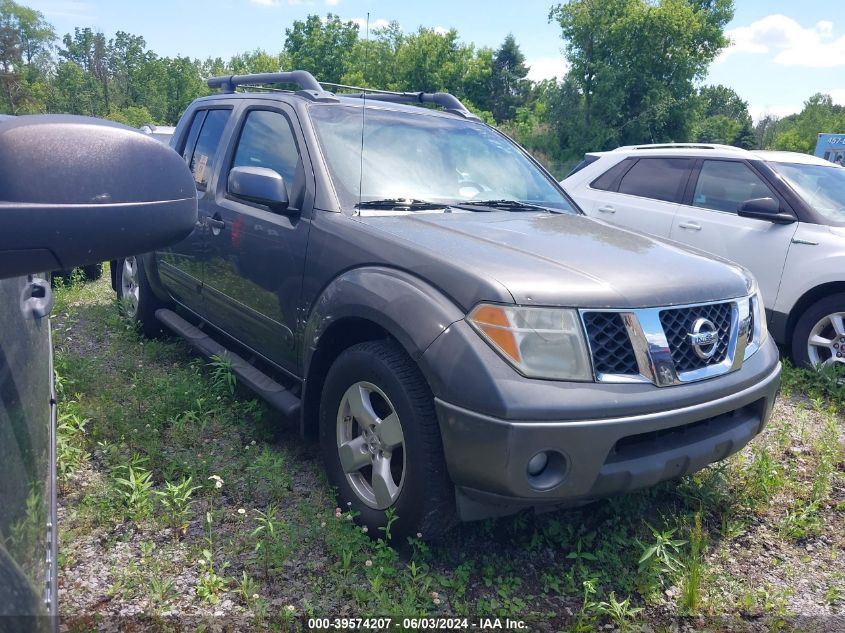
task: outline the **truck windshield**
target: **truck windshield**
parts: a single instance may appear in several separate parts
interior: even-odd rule
[[[535,205],[555,211],[575,212],[573,206],[548,177],[532,163],[522,151],[505,137],[485,125],[472,121],[432,115],[421,109],[419,114],[367,106],[363,120],[361,106],[314,105],[309,110],[329,171],[344,207],[375,201],[410,199],[445,205],[464,205],[468,202],[478,203],[464,208],[478,210],[505,209],[511,211],[537,210],[524,205]],[[503,207],[500,201],[515,201],[523,204]],[[479,204],[485,200],[497,202],[499,206],[492,207]],[[362,119],[364,124],[362,153]]]
[[[816,211],[837,224],[845,224],[845,167],[792,163],[769,162],[770,166],[791,185],[794,190]]]

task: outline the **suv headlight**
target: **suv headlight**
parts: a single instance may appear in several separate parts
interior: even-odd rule
[[[591,381],[593,377],[587,347],[577,310],[567,309],[478,304],[467,317],[468,321],[484,339],[518,371],[527,377],[563,380]]]

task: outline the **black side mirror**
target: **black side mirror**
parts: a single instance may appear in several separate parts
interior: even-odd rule
[[[769,197],[764,197],[746,200],[742,203],[738,210],[739,217],[745,217],[764,220],[780,224],[787,224],[795,222],[795,218],[789,213],[780,211],[780,204],[776,199]]]
[[[228,191],[231,196],[268,206],[272,211],[279,212],[289,211],[289,199],[284,179],[280,174],[271,169],[263,167],[240,166],[231,169],[228,178]]]
[[[71,268],[150,251],[187,237],[196,222],[196,192],[192,177],[182,158],[167,146],[128,127],[91,118],[63,115],[39,115],[4,119],[0,124],[0,278]]]

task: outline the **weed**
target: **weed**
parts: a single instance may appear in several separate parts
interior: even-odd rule
[[[200,486],[191,486],[192,477],[183,478],[177,485],[166,480],[164,490],[155,492],[165,509],[170,527],[176,529],[175,538],[184,533],[187,527],[190,507],[193,503],[191,499],[193,493],[201,488]]]
[[[680,595],[680,605],[683,611],[689,614],[697,613],[701,604],[701,587],[704,570],[704,552],[706,548],[707,537],[702,528],[701,513],[696,513],[694,517],[694,524],[690,534],[690,552],[684,568],[683,582]]]
[[[649,576],[656,576],[662,586],[666,583],[667,578],[676,573],[682,567],[678,556],[681,546],[685,545],[687,541],[672,538],[677,529],[659,530],[646,523],[652,534],[653,540],[652,544],[641,544],[642,554],[638,562],[641,572],[645,572]]]
[[[632,607],[630,601],[630,597],[626,597],[623,601],[617,601],[614,591],[609,594],[609,602],[601,601],[596,606],[597,612],[610,618],[616,624],[620,631],[627,631],[631,629],[632,622],[644,609],[640,607]]]
[[[85,451],[86,442],[85,438],[86,426],[90,420],[81,417],[76,411],[72,410],[67,413],[60,415],[58,421],[56,441],[57,474],[59,479],[60,487],[64,488],[70,478],[90,459],[90,455]],[[66,406],[73,409],[79,400],[72,400]]]
[[[127,511],[129,517],[136,521],[147,518],[152,513],[152,504],[151,491],[153,484],[152,473],[142,468],[129,465],[127,477],[114,477],[114,481],[119,487],[119,494],[123,505]]]
[[[277,520],[278,506],[270,504],[264,512],[258,510],[257,527],[250,533],[256,542],[254,550],[262,559],[265,580],[269,579],[270,564],[271,560],[276,558],[280,552],[281,540],[284,525],[281,521]]]
[[[216,392],[225,394],[229,396],[233,396],[235,392],[237,384],[237,378],[233,368],[231,358],[225,352],[221,355],[212,355],[208,364],[212,369],[212,375],[211,380],[213,388]]]

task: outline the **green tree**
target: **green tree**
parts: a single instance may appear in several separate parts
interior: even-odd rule
[[[66,34],[63,38],[64,48],[59,50],[59,56],[63,59],[78,66],[98,84],[98,93],[91,103],[91,112],[93,116],[105,115],[110,111],[109,84],[110,80],[109,51],[106,39],[102,32],[95,32],[89,27],[82,28],[76,27],[73,36]]]
[[[690,135],[695,109],[691,107],[695,93],[693,82],[705,75],[708,66],[727,43],[722,30],[733,15],[732,0],[572,0],[552,8],[550,18],[560,24],[570,66],[568,90],[574,88],[581,96],[576,112],[580,115],[584,130],[581,149],[602,149],[621,144],[655,141],[686,140]]]
[[[42,13],[9,0],[0,0],[0,89],[3,93],[0,97],[0,110],[13,113],[35,112],[43,110],[46,106],[44,99],[47,77],[51,64],[50,49],[55,38],[53,27],[46,21]]]
[[[755,141],[750,116],[746,102],[732,89],[722,85],[700,87],[697,94],[699,112],[694,134],[695,141],[736,145],[748,149],[754,146]]]
[[[845,132],[845,107],[833,103],[829,95],[818,93],[809,98],[804,104],[802,111],[796,115],[791,115],[780,120],[778,126],[773,143],[775,149],[796,151],[810,153],[814,151],[819,133],[838,133]]]
[[[292,67],[309,71],[322,81],[334,83],[339,83],[348,69],[354,46],[358,38],[358,25],[351,21],[344,22],[336,15],[328,13],[325,20],[316,15],[309,15],[305,21],[295,21],[292,27],[285,31],[284,51]]]
[[[527,79],[528,68],[525,64],[525,58],[515,40],[512,34],[508,34],[502,44],[493,57],[490,81],[490,93],[492,100],[492,113],[498,122],[515,119],[517,108],[525,105],[530,88],[530,83]]]

